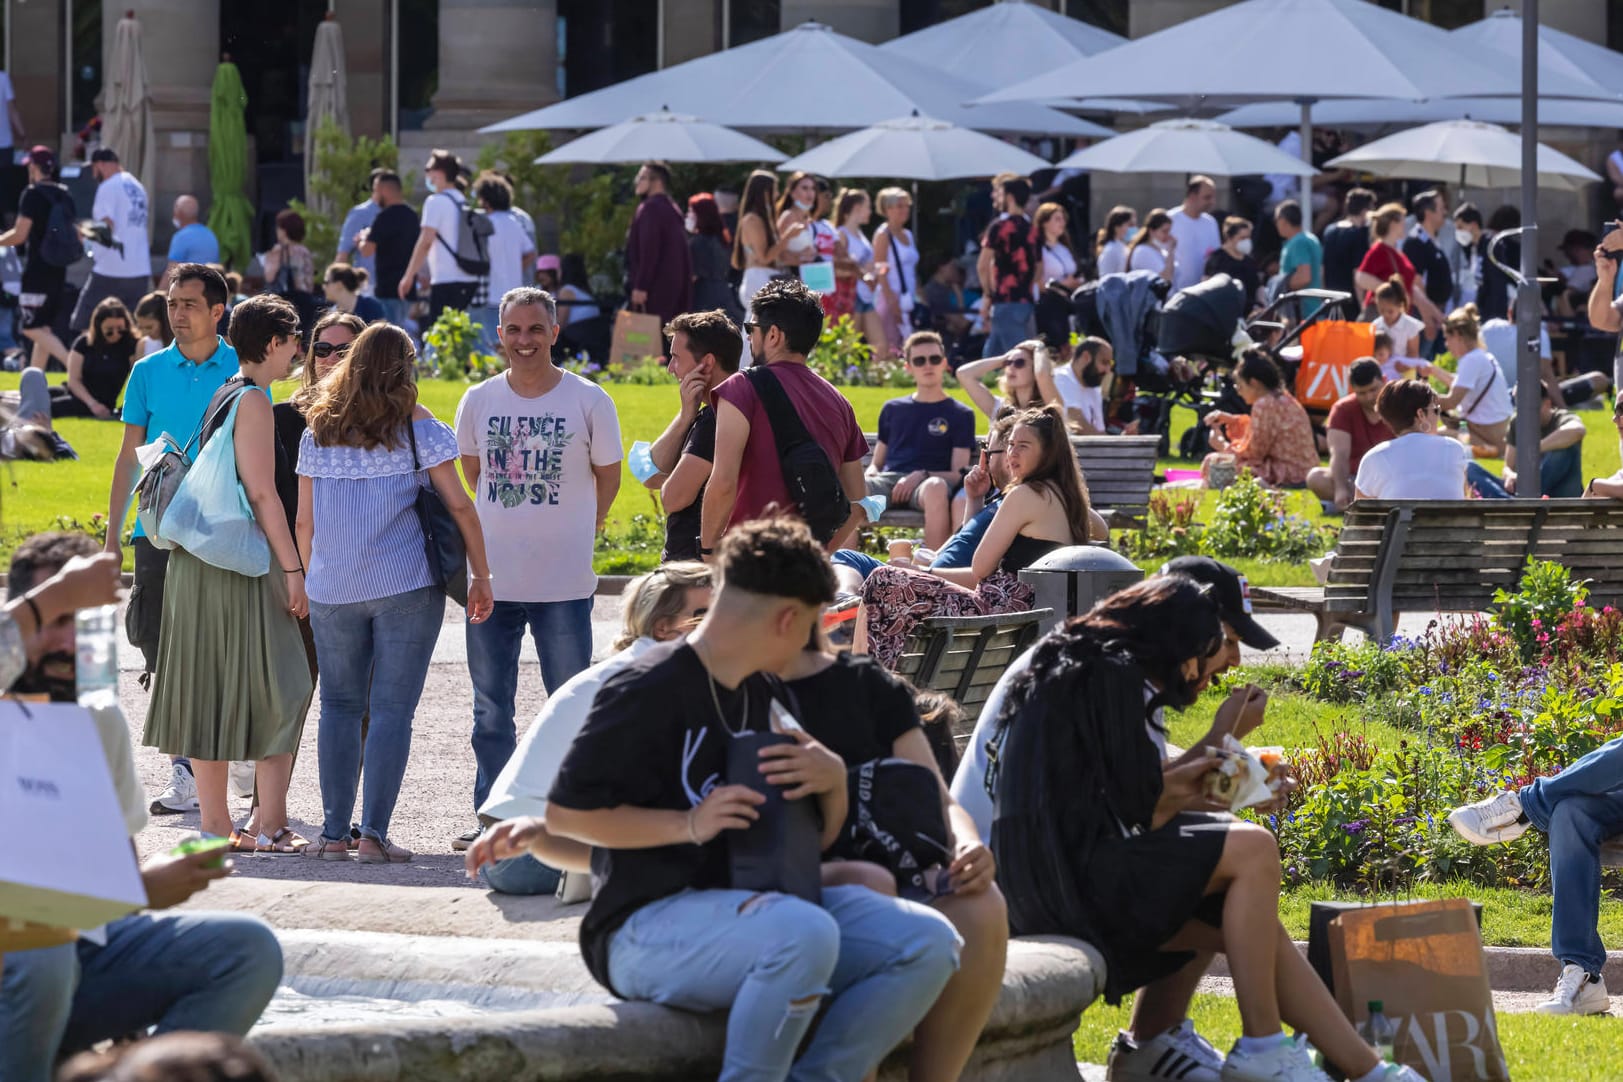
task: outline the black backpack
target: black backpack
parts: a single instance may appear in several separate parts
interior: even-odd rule
[[[73,219],[71,196],[61,185],[42,185],[42,190],[51,203],[51,208],[40,234],[39,258],[52,267],[67,268],[85,257],[85,247]]]
[[[765,409],[781,463],[786,489],[816,539],[826,545],[849,520],[852,505],[841,483],[838,471],[823,448],[811,437],[778,379],[768,365],[745,369],[745,375]]]
[[[451,245],[442,233],[435,238],[450,252],[461,271],[474,277],[483,277],[489,274],[490,266],[488,242],[494,232],[494,226],[487,214],[473,205],[465,198],[460,201],[448,192],[440,193],[458,204],[458,232],[455,247]]]

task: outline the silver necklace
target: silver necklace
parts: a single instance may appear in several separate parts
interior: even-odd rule
[[[704,664],[706,671],[708,685],[716,715],[725,730],[732,736],[736,738],[741,737],[748,729],[748,709],[747,692],[741,713],[741,722],[739,728],[735,729],[728,723],[721,705],[716,681],[710,669],[709,664]],[[705,662],[705,658],[701,655],[701,663]],[[694,651],[698,652],[697,644]],[[708,644],[705,649],[708,653]]]

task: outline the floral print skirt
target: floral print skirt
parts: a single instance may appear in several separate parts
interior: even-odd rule
[[[883,565],[869,575],[863,587],[869,655],[886,670],[894,670],[916,625],[932,615],[953,617],[997,614],[1030,610],[1034,599],[1034,589],[1009,572],[996,570],[973,590],[915,569]]]

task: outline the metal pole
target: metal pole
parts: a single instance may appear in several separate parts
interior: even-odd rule
[[[1298,101],[1300,108],[1300,155],[1305,164],[1312,165],[1312,107],[1315,99],[1303,98]],[[1306,189],[1308,178],[1303,178],[1304,188],[1302,202],[1309,212],[1307,217],[1311,218],[1310,194]]]
[[[1516,315],[1519,343],[1517,362],[1518,408],[1514,419],[1517,451],[1517,497],[1528,499],[1540,498],[1539,403],[1538,385],[1542,377],[1539,353],[1540,299],[1537,277],[1538,243],[1537,217],[1538,77],[1539,14],[1538,0],[1522,0],[1522,32],[1521,207],[1523,227],[1520,254],[1521,285],[1517,294]]]

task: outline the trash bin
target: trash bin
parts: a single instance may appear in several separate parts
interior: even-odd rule
[[[1055,615],[1040,626],[1039,634],[1045,634],[1065,618],[1087,612],[1097,601],[1144,579],[1144,572],[1121,554],[1100,546],[1080,545],[1058,548],[1018,573],[1020,580],[1033,586],[1035,591],[1034,608],[1050,608]]]

